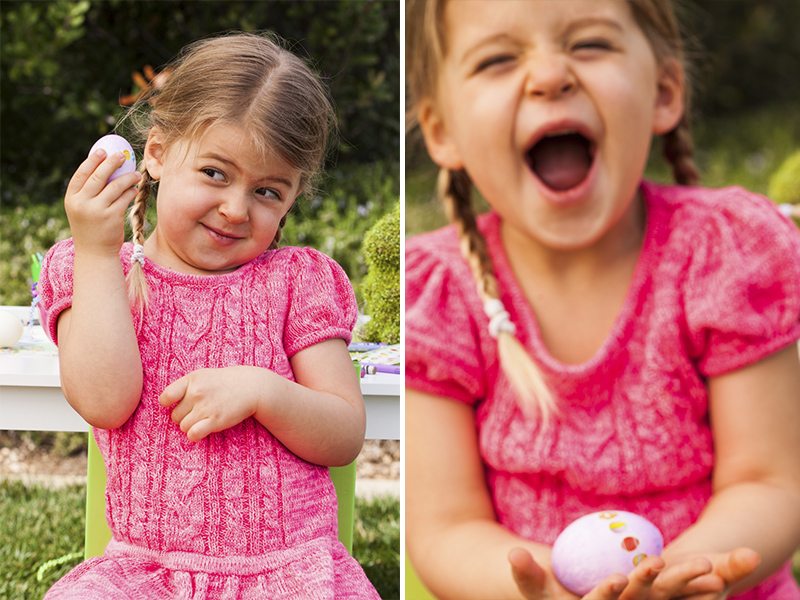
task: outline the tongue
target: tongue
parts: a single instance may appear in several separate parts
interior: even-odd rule
[[[591,158],[589,154],[586,140],[580,136],[574,135],[555,136],[541,140],[532,150],[530,155],[532,168],[537,175],[548,187],[560,191],[566,190],[574,187],[583,181],[587,175],[591,164]]]

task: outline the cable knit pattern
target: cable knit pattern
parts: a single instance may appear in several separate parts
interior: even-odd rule
[[[339,265],[314,249],[286,247],[268,252],[231,273],[204,276],[175,273],[146,260],[144,269],[150,290],[150,303],[142,319],[132,311],[145,375],[140,406],[120,429],[94,431],[107,466],[107,517],[114,537],[104,556],[82,563],[53,586],[46,598],[300,598],[378,598],[362,570],[337,539],[337,501],[327,468],[305,462],[289,451],[253,418],[192,444],[170,419],[170,409],[158,405],[158,396],[168,384],[196,369],[246,365],[264,367],[294,381],[289,358],[306,347],[336,337],[349,342],[356,315],[355,299],[349,281]],[[69,239],[54,246],[45,258],[39,287],[48,331],[55,341],[57,315],[72,304],[73,243]],[[129,269],[132,246],[126,243],[119,254],[124,271]]]
[[[737,188],[715,190],[642,184],[648,214],[644,245],[624,305],[605,343],[587,363],[565,365],[550,355],[543,344],[534,314],[514,277],[500,239],[500,218],[492,212],[479,219],[497,275],[502,301],[510,313],[521,340],[542,371],[559,401],[561,416],[550,428],[523,415],[499,366],[496,347],[467,265],[461,257],[453,226],[408,240],[406,256],[406,376],[409,387],[474,405],[480,449],[497,519],[515,533],[548,545],[571,520],[594,510],[616,508],[642,514],[657,524],[669,542],[695,521],[710,497],[713,451],[705,379],[751,364],[800,338],[800,236],[791,221],[781,216],[768,200]],[[800,596],[787,567],[741,598],[791,600]]]

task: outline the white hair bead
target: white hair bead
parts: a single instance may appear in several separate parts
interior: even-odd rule
[[[133,251],[131,257],[131,263],[138,262],[143,268],[145,262],[144,247],[140,244],[133,244]]]
[[[484,301],[483,309],[485,313],[490,320],[489,325],[489,330],[490,334],[493,338],[497,338],[500,332],[506,332],[514,336],[516,330],[514,324],[512,323],[508,312],[500,300],[495,298],[491,298]]]

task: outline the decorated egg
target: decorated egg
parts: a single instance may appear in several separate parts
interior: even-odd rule
[[[117,152],[122,152],[125,157],[125,162],[108,178],[108,183],[125,174],[136,171],[136,161],[134,152],[132,147],[126,139],[118,135],[111,134],[102,137],[91,147],[90,154],[100,148],[106,151],[107,156]]]
[[[585,595],[608,576],[617,573],[628,575],[645,557],[661,555],[663,548],[663,536],[656,526],[641,516],[626,511],[610,510],[588,514],[570,523],[558,536],[552,548],[552,566],[555,576],[564,587],[580,596]]]
[[[0,347],[11,347],[15,345],[22,336],[24,330],[22,321],[18,317],[11,313],[6,311],[0,311]]]

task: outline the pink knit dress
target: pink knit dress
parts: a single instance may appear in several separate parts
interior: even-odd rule
[[[478,219],[497,275],[502,300],[517,328],[517,333],[559,399],[561,414],[555,426],[547,428],[523,415],[498,362],[497,352],[468,266],[461,257],[454,228],[449,227],[408,240],[406,257],[406,376],[409,387],[474,406],[479,447],[497,520],[510,530],[530,540],[551,545],[567,523],[584,514],[603,509],[629,510],[649,518],[661,529],[668,543],[694,522],[709,499],[714,455],[709,419],[706,379],[753,363],[800,339],[800,236],[794,225],[776,211],[769,201],[737,188],[717,190],[662,186],[646,183],[641,186],[648,215],[645,238],[626,300],[606,341],[591,360],[577,365],[563,364],[551,356],[541,340],[536,318],[512,272],[500,238],[500,218],[493,212]],[[757,588],[739,597],[751,600],[792,600],[800,597],[787,565]]]
[[[357,311],[347,276],[335,262],[315,250],[289,247],[268,252],[233,272],[208,277],[177,273],[147,261],[144,268],[150,291],[149,305],[142,320],[134,316],[145,378],[139,407],[120,429],[94,431],[107,468],[107,518],[114,536],[104,555],[80,564],[52,587],[46,598],[160,599],[216,599],[379,598],[361,568],[337,539],[337,500],[327,469],[297,458],[253,418],[195,443],[190,443],[157,400],[166,385],[197,369],[253,364],[294,380],[289,358],[305,348],[333,337],[349,341]],[[56,341],[58,314],[72,304],[73,243],[69,240],[57,244],[46,256],[39,286],[49,334]],[[133,247],[125,243],[119,255],[127,272]]]

